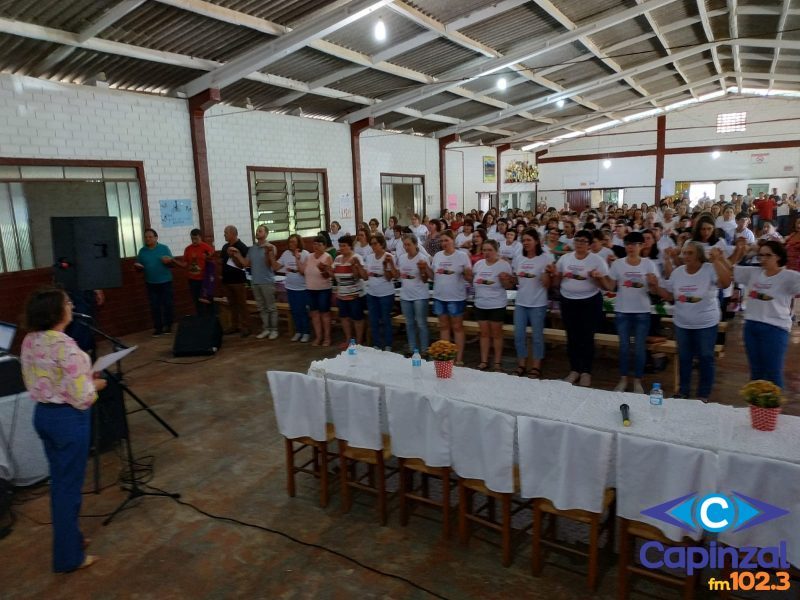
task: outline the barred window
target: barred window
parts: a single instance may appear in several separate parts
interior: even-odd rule
[[[254,230],[260,225],[264,224],[268,226],[271,240],[285,240],[290,235],[296,233],[304,237],[316,235],[320,230],[325,229],[324,219],[325,215],[324,208],[325,191],[324,186],[324,172],[320,171],[303,172],[272,170],[257,168],[248,168],[250,180],[251,204]]]
[[[734,113],[722,113],[717,115],[717,133],[724,133],[742,131],[746,131],[746,112],[738,112]]]

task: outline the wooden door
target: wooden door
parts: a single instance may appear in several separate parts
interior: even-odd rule
[[[579,213],[591,206],[591,190],[566,190],[566,196],[567,204],[571,211],[575,211]]]

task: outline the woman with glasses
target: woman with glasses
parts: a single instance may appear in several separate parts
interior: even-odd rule
[[[314,334],[313,346],[331,346],[331,309],[332,287],[331,281],[333,260],[326,250],[326,245],[328,241],[324,236],[319,235],[312,241],[312,252],[305,260],[296,263],[298,271],[305,279],[308,296],[309,311]]]
[[[673,316],[679,363],[679,392],[673,397],[682,398],[690,397],[693,362],[696,357],[699,362],[699,381],[697,389],[697,399],[707,402],[713,387],[715,370],[714,353],[721,313],[717,299],[718,289],[726,289],[732,281],[730,268],[720,248],[711,248],[707,259],[705,249],[700,242],[690,240],[685,243],[681,251],[682,265],[674,270],[667,280],[661,281],[654,275],[647,276],[651,291],[674,304]]]
[[[475,290],[475,312],[480,331],[480,363],[477,370],[484,370],[488,369],[490,349],[494,351],[494,371],[502,372],[503,324],[506,316],[507,298],[506,289],[513,287],[513,279],[511,265],[499,257],[497,241],[484,239],[482,251],[483,258],[473,266],[473,283]]]
[[[368,277],[366,287],[367,305],[373,348],[391,351],[393,341],[392,320],[392,311],[394,306],[395,292],[393,279],[394,263],[392,256],[386,249],[386,240],[381,234],[373,234],[369,240],[373,252],[367,255],[365,263],[366,273]]]
[[[290,341],[306,343],[310,340],[310,327],[308,311],[308,294],[304,277],[300,274],[298,265],[304,262],[310,254],[303,247],[303,241],[301,236],[297,234],[291,234],[287,242],[287,249],[279,256],[277,269],[285,274],[285,287],[292,317],[294,324],[295,333]]]
[[[750,380],[764,379],[783,387],[783,367],[792,326],[791,308],[793,298],[800,293],[800,273],[786,268],[787,252],[783,245],[776,241],[770,240],[761,244],[758,253],[760,267],[734,266],[734,279],[748,290],[748,298],[743,335],[750,371]],[[745,242],[737,244],[737,254]]]
[[[575,235],[573,239],[575,250],[562,256],[554,267],[548,267],[551,276],[555,276],[555,283],[560,284],[561,300],[561,314],[567,336],[567,347],[571,371],[563,381],[587,387],[591,385],[591,374],[594,355],[594,335],[600,328],[605,318],[602,307],[601,286],[609,289],[614,285],[608,276],[609,271],[606,262],[597,255],[590,252],[591,235],[589,231],[582,230]]]
[[[430,258],[420,251],[417,237],[413,234],[406,234],[402,237],[405,252],[398,257],[392,276],[401,280],[401,290],[400,295],[402,312],[405,319],[407,339],[410,353],[417,349],[422,353],[427,352],[429,344],[429,332],[427,320],[430,295],[428,285],[428,277]]]

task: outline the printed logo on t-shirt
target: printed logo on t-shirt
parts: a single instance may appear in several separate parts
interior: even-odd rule
[[[536,274],[532,272],[519,271],[517,274],[518,277],[523,278],[535,278]]]
[[[578,281],[584,281],[589,278],[583,274],[584,270],[582,267],[569,266],[567,271],[562,276],[567,279],[572,279]]]
[[[644,284],[642,280],[642,274],[637,271],[635,272],[630,272],[622,274],[626,278],[623,282],[623,287],[630,288],[639,289],[644,287]]]
[[[677,301],[681,303],[697,303],[701,302],[703,298],[692,294],[698,292],[698,287],[695,285],[688,286],[684,286],[679,288],[679,293],[677,297]]]
[[[753,288],[749,293],[749,298],[764,301],[770,301],[774,300],[774,297],[765,293],[759,290],[770,290],[773,284],[754,283]]]

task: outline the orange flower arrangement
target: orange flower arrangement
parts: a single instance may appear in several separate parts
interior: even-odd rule
[[[430,345],[428,351],[429,358],[438,361],[447,361],[454,360],[457,355],[457,345],[448,341],[440,340]]]
[[[786,403],[786,399],[782,395],[782,390],[778,386],[771,382],[764,380],[753,380],[746,384],[740,391],[741,394],[750,405],[763,408],[776,408]]]

